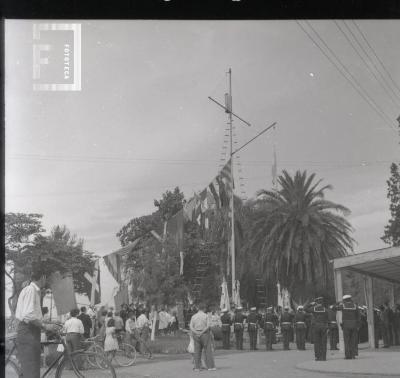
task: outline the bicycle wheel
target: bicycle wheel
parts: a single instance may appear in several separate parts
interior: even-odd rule
[[[114,369],[110,362],[106,359],[104,355],[92,352],[82,351],[84,352],[73,353],[71,356],[73,367],[67,357],[64,358],[57,369],[56,378],[116,378],[116,374]],[[92,366],[88,361],[96,361],[102,365],[102,369],[98,366]]]
[[[21,378],[22,376],[22,372],[20,369],[19,363],[15,360],[13,358],[8,361],[6,366],[5,367],[5,377],[10,378]]]
[[[103,356],[104,352],[103,348],[100,345],[96,344],[92,344],[88,349],[86,349],[87,354],[85,356],[88,363],[94,368],[103,368],[101,357],[99,360],[99,356]]]
[[[125,367],[133,365],[136,361],[136,350],[132,345],[124,343],[121,343],[118,350],[116,352],[114,359],[119,366],[121,366]]]

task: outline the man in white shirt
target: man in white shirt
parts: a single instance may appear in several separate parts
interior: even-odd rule
[[[83,324],[81,320],[76,317],[79,315],[79,309],[74,309],[70,311],[70,319],[67,320],[64,325],[63,330],[66,334],[66,344],[69,351],[72,352],[75,350],[79,350],[81,346],[81,340],[84,333],[84,328]]]
[[[141,312],[140,316],[137,318],[136,322],[136,326],[138,330],[140,337],[141,346],[141,351],[143,354],[143,348],[146,348],[150,353],[150,359],[152,356],[151,352],[147,344],[147,340],[149,339],[149,330],[150,332],[149,325],[149,320],[148,320],[144,309],[142,309]]]
[[[33,272],[31,276],[31,283],[23,288],[18,298],[16,310],[16,317],[19,322],[17,333],[17,344],[18,358],[21,365],[23,378],[40,378],[40,363],[41,347],[40,343],[41,329],[54,332],[58,326],[51,324],[44,324],[40,305],[41,299],[41,288],[45,286],[47,277],[40,272]]]
[[[200,304],[198,312],[192,316],[190,323],[190,328],[194,340],[195,354],[195,370],[200,372],[201,366],[201,357],[204,348],[205,351],[205,360],[208,370],[216,370],[214,360],[212,353],[212,342],[210,330],[210,319],[208,315],[204,312],[205,308],[205,304]]]

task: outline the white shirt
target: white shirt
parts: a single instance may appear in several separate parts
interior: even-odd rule
[[[210,324],[208,315],[203,312],[204,311],[199,310],[197,313],[192,316],[190,323],[190,328],[200,332],[206,329]]]
[[[20,321],[24,321],[27,323],[33,320],[42,320],[42,313],[40,303],[40,289],[33,281],[29,285],[23,288],[18,298],[17,306],[16,311],[16,318]]]
[[[137,328],[142,328],[148,325],[148,320],[145,314],[141,314],[137,319],[136,324]]]
[[[135,319],[128,318],[126,321],[125,325],[125,329],[128,333],[132,333],[136,328],[136,323]]]
[[[81,320],[75,317],[72,317],[66,321],[64,325],[63,329],[65,333],[78,333],[82,334],[84,333],[84,329],[83,324]]]

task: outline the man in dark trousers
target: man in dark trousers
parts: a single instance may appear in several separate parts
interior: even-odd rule
[[[305,350],[305,346],[306,326],[306,313],[304,312],[304,308],[301,304],[297,307],[297,311],[294,317],[294,323],[296,334],[296,341],[297,349],[300,350]]]
[[[31,276],[31,280],[30,284],[24,287],[19,295],[15,314],[16,318],[19,322],[18,325],[16,342],[17,346],[18,359],[21,365],[21,370],[23,378],[40,378],[41,345],[40,342],[42,329],[50,332],[55,332],[58,328],[57,326],[43,323],[42,312],[40,304],[41,298],[41,288],[45,287],[46,283],[46,277],[41,271],[34,271]]]
[[[224,349],[230,349],[230,330],[232,322],[231,318],[226,308],[225,307],[222,311],[221,321],[222,325],[221,327],[222,331],[223,350]]]
[[[374,328],[375,348],[379,349],[379,341],[381,337],[381,323],[380,310],[376,308],[374,308],[373,314]]]
[[[256,307],[252,307],[250,310],[250,313],[247,318],[248,330],[250,342],[250,350],[257,350],[257,341],[258,321],[258,316],[256,312]]]
[[[323,304],[323,297],[317,297],[315,301],[311,303],[306,307],[306,311],[312,314],[312,322],[311,324],[313,331],[314,352],[316,361],[326,361],[327,341],[328,315],[327,310]]]
[[[342,303],[338,303],[334,308],[339,311],[342,311],[342,322],[341,326],[343,330],[343,334],[345,350],[345,359],[355,359],[355,357],[358,353],[358,329],[360,326],[360,312],[358,307],[353,301],[351,295],[343,295],[343,299]]]
[[[90,337],[90,333],[92,326],[92,321],[89,315],[86,314],[87,310],[85,306],[82,306],[80,310],[81,310],[81,312],[77,318],[81,320],[82,323],[84,328],[84,332],[83,337],[86,339]]]
[[[393,314],[393,322],[394,340],[394,345],[400,345],[400,304],[397,304]]]
[[[280,320],[281,329],[283,340],[283,349],[285,350],[289,350],[290,335],[292,327],[293,317],[293,315],[289,313],[289,307],[285,307],[283,312],[281,316],[281,322]]]
[[[266,350],[272,350],[272,342],[273,344],[274,335],[276,331],[276,326],[278,322],[278,318],[277,317],[273,312],[273,310],[271,306],[266,309],[266,313],[263,322],[264,331],[266,343]]]
[[[243,350],[243,336],[245,316],[242,313],[242,307],[240,306],[236,308],[235,314],[233,320],[234,328],[236,343],[236,349],[239,350]]]
[[[333,305],[331,305],[327,311],[328,311],[328,321],[329,319],[328,329],[330,345],[330,350],[338,350],[337,343],[338,345],[339,339],[339,333],[338,326],[336,318],[336,312]]]

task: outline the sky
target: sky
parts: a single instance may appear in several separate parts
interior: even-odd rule
[[[271,188],[273,151],[276,145],[278,173],[284,169],[292,173],[299,169],[306,170],[333,187],[325,197],[351,209],[349,219],[354,229],[355,253],[386,247],[380,238],[390,216],[386,182],[391,162],[400,160],[396,117],[400,116],[400,51],[398,44],[400,20],[342,22],[324,21],[174,21],[147,20],[113,21],[73,21],[81,24],[81,45],[82,87],[80,91],[34,91],[32,73],[33,20],[5,20],[6,185],[6,212],[43,213],[43,224],[48,232],[54,225],[65,225],[75,234],[85,240],[85,248],[101,256],[118,249],[120,245],[116,234],[130,219],[154,212],[154,199],[159,199],[164,191],[179,186],[188,198],[208,184],[217,173],[226,150],[227,116],[222,109],[209,100],[210,96],[223,103],[228,84],[226,71],[232,69],[233,111],[253,126],[249,127],[234,119],[236,146],[240,146],[273,122],[277,122],[276,129],[263,135],[238,153],[234,174],[238,195],[254,198],[258,190]],[[116,284],[102,265],[103,295],[109,299]],[[342,71],[343,75],[317,47],[310,35]],[[349,83],[344,76],[360,85],[362,89]],[[369,104],[361,94],[364,89],[369,97]]]

